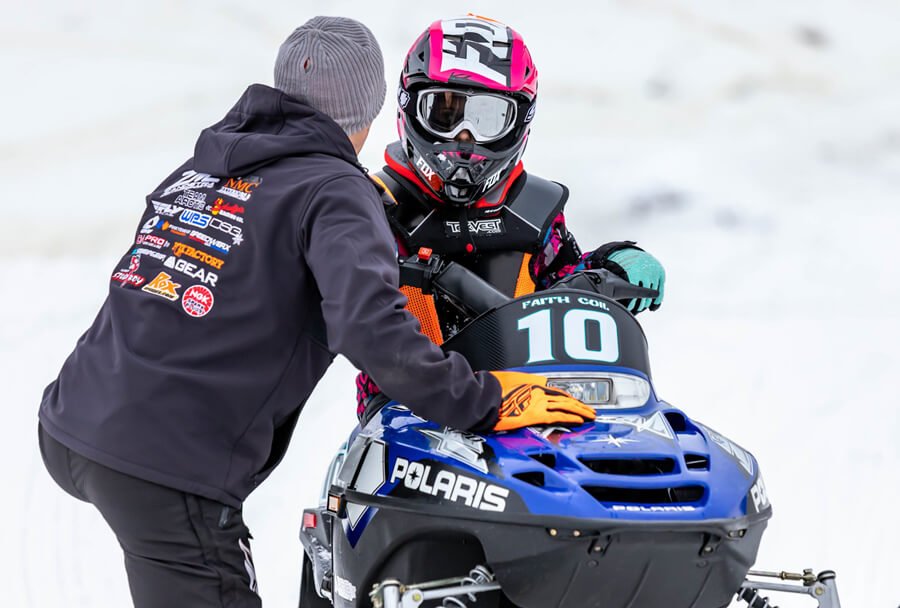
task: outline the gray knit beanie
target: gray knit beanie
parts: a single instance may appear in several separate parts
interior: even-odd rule
[[[331,117],[348,135],[359,131],[371,124],[383,105],[386,92],[383,57],[378,43],[369,29],[361,23],[349,18],[316,16],[295,30],[280,47],[274,68],[274,83],[277,88]]]

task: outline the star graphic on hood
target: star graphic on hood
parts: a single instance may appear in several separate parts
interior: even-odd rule
[[[636,443],[636,440],[625,438],[621,438],[615,437],[611,435],[607,435],[607,438],[599,439],[598,442],[603,443],[617,447],[621,447],[626,444],[631,443]]]

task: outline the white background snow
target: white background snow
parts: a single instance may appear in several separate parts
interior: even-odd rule
[[[630,237],[663,259],[668,271],[667,300],[661,311],[641,316],[649,339],[658,394],[753,451],[760,461],[775,511],[756,564],[769,569],[835,568],[846,608],[895,608],[900,602],[898,586],[900,453],[897,381],[900,377],[900,270],[900,4],[895,0],[757,0],[654,0],[530,3],[332,2],[152,2],[5,0],[0,28],[0,191],[2,195],[0,333],[4,423],[0,428],[4,522],[0,606],[129,606],[127,587],[118,544],[92,507],[69,498],[47,477],[37,451],[36,412],[43,387],[50,382],[101,304],[114,264],[130,243],[147,192],[191,153],[196,133],[221,117],[249,82],[269,82],[276,48],[292,29],[314,14],[350,15],[368,24],[382,41],[389,80],[388,99],[362,158],[369,167],[379,167],[382,146],[394,137],[394,85],[403,55],[415,36],[432,20],[468,10],[504,20],[523,33],[540,68],[540,103],[525,166],[571,187],[568,222],[584,247]],[[283,466],[245,503],[265,606],[296,606],[301,548],[297,539],[301,508],[314,503],[328,458],[354,422],[352,368],[343,360],[333,367],[309,401]],[[782,607],[813,605],[804,598],[785,598]]]

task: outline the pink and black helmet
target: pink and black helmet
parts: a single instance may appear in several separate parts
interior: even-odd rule
[[[400,79],[398,125],[401,142],[411,167],[440,200],[456,205],[491,204],[516,167],[524,151],[535,109],[537,89],[537,70],[522,37],[504,24],[470,14],[465,17],[436,21],[419,37],[408,52]]]

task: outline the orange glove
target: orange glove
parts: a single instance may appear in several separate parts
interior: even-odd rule
[[[502,392],[502,402],[499,412],[499,420],[494,427],[494,431],[504,431],[536,425],[565,424],[573,424],[578,425],[594,419],[596,415],[593,409],[574,398],[564,391],[547,387],[547,378],[539,375],[516,372],[489,372],[500,381]]]

